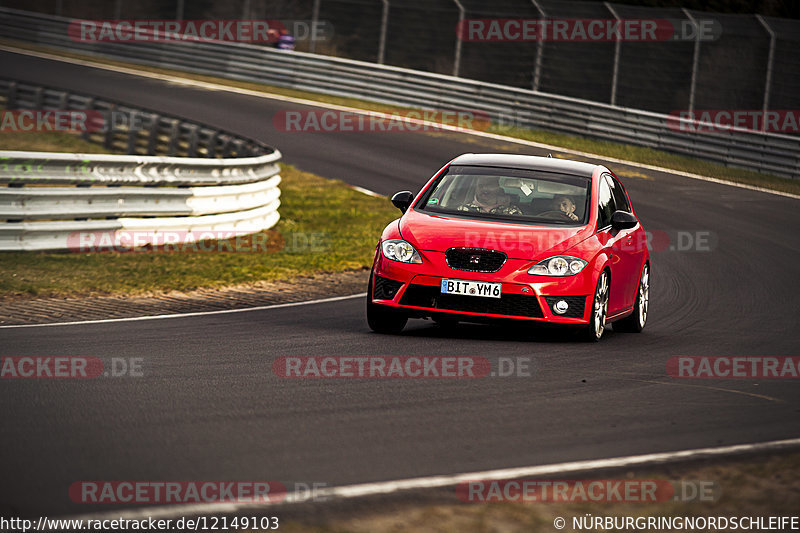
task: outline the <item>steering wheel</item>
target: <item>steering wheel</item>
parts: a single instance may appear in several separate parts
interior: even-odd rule
[[[535,216],[548,218],[549,217],[558,216],[566,220],[572,221],[572,219],[565,213],[561,211],[557,210],[550,210],[538,214]]]

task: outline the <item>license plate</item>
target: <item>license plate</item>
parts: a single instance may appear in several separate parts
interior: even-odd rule
[[[502,283],[483,282],[451,279],[441,279],[441,293],[446,294],[452,294],[483,297],[501,298]]]

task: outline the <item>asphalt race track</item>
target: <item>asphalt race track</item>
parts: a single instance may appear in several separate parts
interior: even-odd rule
[[[78,356],[143,358],[144,377],[131,379],[57,380],[5,380],[0,385],[2,411],[0,508],[18,515],[63,515],[115,509],[113,505],[74,504],[68,496],[68,486],[78,480],[272,480],[339,485],[799,437],[800,391],[796,380],[677,380],[666,375],[666,362],[672,356],[798,356],[797,278],[800,273],[800,210],[796,199],[612,164],[621,177],[646,228],[659,234],[658,250],[652,252],[651,313],[644,334],[609,333],[598,345],[581,344],[563,333],[462,325],[450,332],[427,321],[412,321],[401,336],[381,336],[368,331],[362,298],[270,310],[158,320],[0,330],[0,356]],[[285,161],[305,170],[387,194],[404,189],[416,190],[451,157],[464,152],[501,151],[542,154],[540,149],[457,134],[393,133],[285,133],[275,130],[271,119],[276,112],[302,106],[221,91],[211,92],[91,68],[1,52],[4,76],[98,95],[193,118],[262,140],[281,149]],[[345,380],[282,379],[273,374],[272,363],[278,356],[460,355],[531,358],[531,377],[446,380]]]

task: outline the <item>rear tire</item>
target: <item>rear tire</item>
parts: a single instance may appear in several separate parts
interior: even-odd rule
[[[383,306],[377,305],[372,302],[373,286],[373,278],[371,274],[369,282],[366,305],[366,312],[368,325],[374,332],[384,334],[396,334],[401,332],[407,323],[408,317],[401,312],[395,311],[391,309],[387,309]]]
[[[649,307],[649,292],[650,282],[649,265],[645,263],[640,276],[640,282],[637,291],[636,299],[633,311],[631,315],[614,323],[613,327],[615,331],[639,333],[645,328]]]
[[[581,337],[588,342],[598,342],[601,338],[606,328],[606,320],[608,307],[609,291],[610,286],[608,272],[604,270],[599,277],[592,303],[592,307],[589,326],[584,327],[581,333]]]

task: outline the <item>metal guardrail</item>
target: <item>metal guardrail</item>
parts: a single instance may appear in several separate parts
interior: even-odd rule
[[[216,159],[153,156],[19,152],[0,152],[0,185],[16,186],[35,185],[74,185],[81,186],[102,185],[111,186],[134,185],[156,187],[162,186],[179,187],[244,184],[261,181],[277,174],[279,170],[277,162],[280,158],[280,152],[274,151],[268,154],[256,157]]]
[[[0,189],[0,219],[13,220],[139,217],[182,216],[197,216],[249,210],[271,204],[281,196],[278,187],[280,176],[273,175],[264,180],[252,183],[206,187],[179,188],[127,187],[25,187]]]
[[[364,62],[297,52],[285,52],[260,46],[239,43],[198,41],[144,42],[106,42],[86,43],[71,40],[66,30],[70,19],[4,8],[0,8],[0,37],[44,45],[95,56],[123,60],[133,63],[256,82],[277,86],[369,100],[396,105],[443,110],[473,110],[488,114],[497,122],[530,129],[538,129],[651,148],[702,159],[725,165],[792,178],[800,178],[800,137],[734,129],[718,132],[681,131],[672,118],[667,115],[465,79]]]
[[[181,118],[138,108],[109,99],[77,94],[65,90],[23,83],[8,79],[0,78],[0,102],[7,110],[73,110],[90,112],[82,136],[88,141],[103,145],[107,150],[130,154],[194,157],[246,157],[262,155],[271,152],[272,148],[256,141],[245,139],[231,133]]]
[[[194,217],[125,218],[107,220],[41,221],[10,223],[0,223],[0,251],[27,251],[68,250],[78,252],[98,251],[105,248],[103,243],[109,243],[108,249],[120,251],[152,245],[156,246],[169,242],[165,235],[178,236],[181,245],[206,239],[216,240],[229,234],[231,237],[254,233],[273,226],[279,221],[279,200],[260,208],[232,213]],[[91,244],[85,246],[87,239]]]
[[[180,233],[182,242],[191,242],[229,233],[238,236],[268,229],[278,223],[280,199],[279,151],[260,143],[184,120],[64,91],[0,80],[0,102],[15,109],[60,110],[83,110],[109,117],[114,113],[140,117],[145,128],[130,128],[130,123],[118,125],[109,120],[101,131],[85,131],[86,139],[120,150],[127,149],[133,155],[79,154],[0,151],[0,203],[0,251],[67,250],[82,251],[81,238],[88,237],[91,242],[119,243],[121,235],[135,234],[137,247],[163,243],[165,232]],[[170,152],[173,156],[139,155]]]

